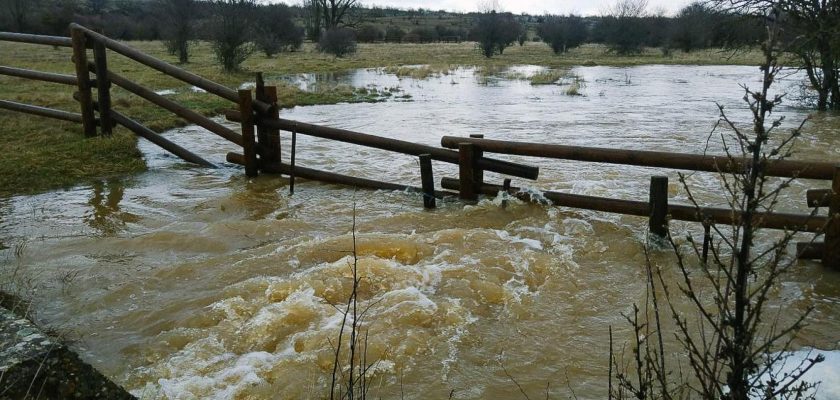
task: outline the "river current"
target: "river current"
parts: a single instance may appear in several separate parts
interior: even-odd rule
[[[352,288],[351,272],[354,225],[361,283],[358,294],[368,335],[367,358],[374,361],[372,394],[385,398],[519,398],[518,384],[531,396],[543,397],[547,387],[553,398],[606,398],[610,326],[619,345],[633,339],[624,315],[645,298],[646,219],[488,198],[471,205],[447,198],[434,210],[424,210],[418,193],[367,191],[300,180],[290,196],[286,177],[245,178],[242,168],[222,162],[233,146],[200,128],[190,126],[166,132],[166,136],[221,166],[214,170],[191,167],[144,141],[140,144],[150,169],[146,173],[43,194],[0,199],[0,276],[33,299],[35,319],[68,335],[84,358],[142,398],[324,398],[333,362],[331,347],[342,319],[339,309]],[[582,67],[571,70],[581,80],[580,95],[567,95],[570,78],[555,85],[532,86],[525,78],[484,76],[469,67],[423,79],[402,78],[374,69],[328,76],[304,75],[284,78],[302,86],[339,83],[401,93],[385,102],[302,107],[282,111],[282,117],[438,146],[443,135],[483,134],[488,138],[613,148],[720,154],[723,148],[718,134],[711,134],[722,104],[732,119],[750,128],[740,83],[757,89],[761,78],[757,67],[715,66],[643,66],[626,68]],[[824,381],[821,397],[840,396],[835,348],[840,344],[840,275],[814,262],[800,261],[780,285],[773,307],[786,310],[783,319],[815,307],[794,346],[826,350],[830,361],[813,376]],[[676,171],[501,156],[497,157],[541,167],[537,182],[515,180],[513,185],[624,199],[647,199],[650,175],[669,175],[671,202],[687,202]],[[398,183],[419,185],[419,164],[416,158],[299,135],[297,165]],[[840,115],[813,114],[796,145],[794,160],[840,161]],[[792,96],[774,115],[787,117],[782,126],[790,129],[810,113],[795,98],[803,76],[791,72],[775,86]],[[697,172],[686,177],[693,194],[706,205],[723,206],[719,176]],[[827,182],[798,180],[786,192],[779,207],[784,211],[805,212],[805,190],[827,187]],[[658,266],[674,262],[669,250],[653,249],[651,257]],[[457,167],[435,162],[435,177],[457,176]],[[674,223],[672,232],[697,234],[698,226]],[[508,71],[526,77],[541,68],[525,66]],[[289,136],[283,135],[284,160],[288,160]],[[502,177],[487,173],[487,182],[500,183]]]

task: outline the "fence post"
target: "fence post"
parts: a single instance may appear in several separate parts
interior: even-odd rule
[[[261,121],[264,116],[260,111],[256,111],[256,129],[257,141],[261,147],[260,158],[264,160],[268,152],[267,148],[263,147],[267,140],[266,137],[266,128]],[[255,91],[254,95],[257,100],[265,102],[265,86],[262,72],[257,72],[255,79]]]
[[[243,150],[245,161],[245,168],[246,176],[250,177],[254,177],[258,175],[258,169],[254,128],[254,120],[253,103],[251,91],[247,89],[238,90],[239,98],[239,105],[242,118],[241,128],[243,141]]]
[[[458,147],[459,149],[459,169],[460,191],[460,198],[463,200],[473,201],[477,200],[478,196],[476,189],[475,173],[476,163],[476,146],[470,143],[460,143]]]
[[[484,182],[484,171],[476,166],[474,172],[474,180],[476,187],[476,192],[478,192],[480,187]],[[478,147],[476,147],[475,152],[475,156],[476,160],[479,158],[483,157],[483,151]],[[483,139],[485,135],[481,134],[470,134],[470,138]]]
[[[834,167],[834,172],[830,196],[829,209],[829,219],[825,231],[823,254],[822,261],[824,265],[836,269],[840,269],[840,165]]]
[[[272,105],[271,109],[264,113],[256,112],[259,118],[257,122],[257,134],[260,151],[260,159],[267,164],[272,164],[281,161],[280,134],[279,130],[265,126],[261,121],[265,119],[270,119],[274,120],[279,119],[279,108],[277,104],[278,99],[276,86],[265,86],[265,84],[262,72],[258,72],[256,76],[256,92],[255,96],[259,100]]]
[[[666,237],[668,231],[667,224],[668,202],[668,176],[652,176],[650,182],[649,205],[650,203],[649,226],[650,233],[662,238]]]
[[[272,163],[281,161],[281,146],[280,133],[279,129],[272,128],[268,128],[266,132],[267,140],[264,145],[269,149],[267,160]],[[272,104],[272,108],[267,114],[266,118],[274,120],[278,120],[280,115],[279,110],[277,88],[276,86],[267,86],[265,89],[265,94],[266,102]]]
[[[428,209],[432,209],[436,207],[436,203],[434,187],[434,181],[431,155],[427,154],[421,154],[419,156],[421,177],[423,196],[424,207]]]
[[[83,128],[86,137],[91,137],[96,136],[96,119],[94,113],[91,88],[90,76],[87,58],[87,52],[86,35],[80,28],[71,28],[71,37],[73,52],[73,61],[75,65],[78,93],[78,100],[80,104]]]
[[[95,72],[96,76],[97,99],[100,122],[100,128],[102,135],[110,136],[112,133],[113,124],[111,116],[111,100],[110,91],[111,83],[108,75],[108,71],[106,51],[104,44],[99,41],[93,40],[93,49],[94,63],[96,68]]]
[[[296,174],[295,167],[296,169],[296,152],[297,130],[297,125],[296,123],[292,131],[291,149],[290,158],[290,182],[289,191],[290,195],[294,195],[294,190]]]

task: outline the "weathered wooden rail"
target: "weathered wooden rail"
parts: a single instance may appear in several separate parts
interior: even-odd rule
[[[473,152],[484,152],[567,160],[722,173],[741,173],[752,163],[749,159],[731,157],[559,145],[444,136],[441,140],[442,147],[457,148],[468,160]],[[766,176],[823,180],[832,181],[832,189],[808,190],[806,199],[808,207],[828,207],[828,215],[774,213],[759,213],[754,216],[757,227],[824,234],[824,242],[799,243],[797,253],[800,258],[821,259],[824,264],[840,268],[840,164],[821,162],[807,162],[787,160],[773,160],[764,165]],[[541,193],[544,198],[559,206],[649,217],[650,232],[662,236],[667,233],[667,219],[716,224],[736,225],[740,223],[741,214],[729,208],[713,208],[685,205],[669,204],[667,196],[668,177],[652,176],[649,202],[622,200],[549,191]],[[474,199],[478,193],[493,194],[504,191],[522,199],[531,200],[532,193],[514,187],[485,184],[473,171],[474,163],[461,163],[459,179],[443,178],[441,185],[444,189],[457,190],[464,199]]]
[[[102,135],[110,135],[114,124],[122,125],[136,134],[163,148],[188,162],[210,167],[214,165],[184,148],[164,138],[152,130],[133,120],[127,116],[112,109],[110,98],[111,80],[107,79],[106,74],[90,77],[90,71],[102,70],[107,72],[107,57],[103,45],[87,36],[88,29],[72,24],[70,38],[50,36],[0,32],[0,41],[5,41],[59,47],[69,47],[73,49],[72,60],[76,75],[71,75],[37,71],[7,66],[0,66],[0,74],[24,79],[35,80],[64,85],[75,86],[78,90],[72,96],[81,104],[79,113],[4,100],[0,100],[0,108],[13,111],[82,124],[86,136],[96,136],[98,127]],[[94,61],[88,64],[88,49],[92,49]],[[93,95],[94,87],[98,93],[95,99]]]
[[[363,188],[422,192],[425,208],[435,208],[435,199],[455,191],[465,201],[475,201],[480,194],[491,195],[504,191],[524,200],[532,200],[532,192],[513,187],[509,178],[501,186],[485,183],[485,170],[507,176],[533,180],[538,178],[539,168],[484,156],[489,153],[591,162],[721,173],[738,173],[749,166],[750,160],[727,157],[647,151],[596,148],[538,143],[528,143],[486,139],[480,134],[468,138],[445,136],[438,147],[280,118],[276,87],[266,85],[261,74],[257,74],[255,90],[234,90],[150,56],[97,32],[76,24],[70,24],[70,38],[0,32],[0,41],[73,48],[74,75],[35,71],[9,66],[0,66],[0,75],[73,86],[78,90],[72,95],[79,103],[80,113],[0,100],[0,108],[50,118],[81,123],[86,136],[110,135],[113,125],[120,125],[188,162],[210,167],[214,164],[164,138],[144,125],[113,109],[111,87],[116,86],[211,132],[240,147],[243,151],[227,153],[226,161],[244,166],[246,175],[255,177],[259,172],[285,174],[290,177],[290,192],[294,191],[295,177]],[[807,191],[807,206],[828,208],[828,216],[776,213],[760,213],[754,217],[757,225],[765,228],[801,231],[825,235],[822,243],[799,243],[799,257],[820,259],[827,265],[840,268],[840,167],[832,163],[783,160],[766,165],[767,175],[832,181],[832,188]],[[296,139],[298,134],[393,152],[419,158],[421,187],[345,175],[296,165]],[[542,193],[543,198],[559,206],[647,217],[651,234],[666,236],[669,219],[703,223],[707,228],[712,224],[738,224],[741,216],[729,209],[668,204],[667,177],[655,176],[651,178],[649,201],[633,201],[547,191]],[[236,104],[236,109],[224,113],[227,119],[240,125],[239,132],[110,70],[108,66],[108,50]],[[435,190],[432,161],[458,165],[459,178],[442,178],[440,190]],[[280,131],[291,133],[290,163],[282,161]]]

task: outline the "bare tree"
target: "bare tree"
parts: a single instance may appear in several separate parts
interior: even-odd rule
[[[586,39],[588,34],[587,25],[582,17],[571,14],[568,16],[558,16],[550,15],[546,16],[543,22],[537,27],[537,33],[543,41],[550,46],[555,54],[565,53],[568,49],[576,47],[582,44]]]
[[[108,4],[108,0],[88,0],[87,5],[89,9],[93,14],[97,15],[101,15],[105,10]]]
[[[353,10],[359,7],[359,0],[304,0],[303,3],[305,29],[310,40],[319,41],[323,32],[336,30],[338,28],[355,26],[355,21],[351,20]]]
[[[267,57],[271,57],[275,54],[285,51],[293,51],[297,50],[301,47],[304,36],[304,29],[295,23],[291,9],[286,4],[270,4],[261,7],[256,17],[257,25],[254,30],[255,44],[264,52]]]
[[[704,4],[700,2],[694,2],[683,8],[679,11],[673,23],[672,36],[673,44],[686,52],[701,48],[707,47],[714,32],[710,28],[714,27],[714,20],[719,17]]]
[[[610,398],[663,399],[693,398],[742,400],[761,399],[809,399],[815,386],[803,379],[809,370],[825,358],[814,353],[784,370],[779,369],[788,360],[793,339],[802,328],[810,310],[782,323],[790,311],[771,306],[774,289],[778,288],[782,276],[790,271],[796,261],[785,254],[796,233],[786,231],[770,245],[756,245],[755,239],[759,229],[758,211],[772,211],[779,197],[790,183],[790,178],[773,183],[765,174],[769,165],[790,155],[792,143],[799,135],[805,121],[781,138],[770,139],[780,128],[784,117],[772,118],[772,111],[782,103],[783,95],[770,96],[769,89],[782,67],[778,64],[780,31],[770,23],[768,39],[762,46],[766,59],[761,66],[762,84],[758,91],[743,86],[752,121],[750,129],[734,122],[720,105],[720,118],[713,134],[719,133],[730,161],[747,158],[743,170],[730,174],[720,173],[726,198],[738,220],[730,230],[712,225],[708,259],[689,236],[688,250],[669,237],[669,242],[676,256],[678,274],[676,289],[670,285],[662,270],[654,267],[648,258],[648,283],[647,312],[636,307],[628,319],[634,329],[632,373],[627,373],[611,354],[611,365],[616,367],[617,386],[610,385]],[[665,330],[661,316],[669,312],[676,328],[674,334],[687,366],[680,361],[676,368],[667,357],[664,342]],[[675,304],[687,302],[697,319],[687,317]],[[679,177],[699,213],[701,208],[694,199],[683,175]]]
[[[231,72],[237,70],[242,62],[253,53],[254,47],[250,42],[250,22],[253,17],[255,0],[215,0],[214,5],[214,15],[215,19],[212,23],[211,34],[214,53],[226,72]]]
[[[330,54],[340,58],[356,53],[357,48],[355,32],[351,28],[342,27],[325,31],[321,36],[318,46],[319,51]]]
[[[319,6],[324,28],[329,30],[345,26],[349,26],[353,24],[350,20],[350,12],[359,5],[357,0],[316,0]]]
[[[193,21],[195,14],[195,0],[160,0],[159,6],[162,12],[163,18],[167,23],[164,25],[163,32],[166,41],[166,45],[171,54],[177,54],[180,63],[184,64],[189,62],[189,53],[190,41],[194,39]]]
[[[12,22],[12,28],[17,31],[24,31],[29,30],[32,16],[40,5],[40,0],[1,0],[3,5],[3,8],[8,14]]]
[[[521,25],[511,13],[492,11],[479,14],[477,21],[470,34],[471,38],[478,43],[482,53],[485,57],[490,58],[497,53],[501,55],[506,48],[517,40],[523,29]]]
[[[799,56],[807,73],[811,86],[818,92],[817,109],[822,110],[832,109],[840,111],[840,85],[837,80],[840,75],[840,2],[832,0],[710,0],[713,4],[722,9],[753,15],[762,18],[784,21],[788,36],[792,38],[788,48]]]
[[[605,42],[612,50],[622,55],[641,52],[647,33],[643,19],[646,13],[648,4],[647,0],[619,0],[605,10],[598,27]]]
[[[52,35],[67,35],[67,27],[73,20],[75,15],[78,10],[78,3],[74,0],[50,0],[45,6],[41,17],[43,25],[47,32]]]
[[[303,0],[301,7],[302,11],[302,17],[307,38],[310,40],[317,42],[320,38],[322,26],[321,19],[321,8],[319,0]]]

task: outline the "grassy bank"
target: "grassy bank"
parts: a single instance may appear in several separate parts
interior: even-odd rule
[[[431,73],[460,65],[471,65],[493,69],[510,65],[531,64],[560,68],[578,65],[703,64],[755,64],[758,60],[753,52],[733,54],[719,51],[675,52],[667,57],[654,48],[636,56],[616,57],[599,46],[585,46],[562,56],[553,55],[547,46],[537,43],[510,47],[503,55],[488,59],[481,56],[474,43],[453,44],[361,44],[356,55],[340,60],[319,53],[308,43],[301,51],[272,58],[256,53],[245,62],[241,72],[230,74],[221,73],[207,42],[194,45],[191,63],[184,68],[233,88],[253,80],[253,72],[264,71],[270,84],[278,84],[281,102],[284,107],[345,102],[377,101],[386,98],[390,93],[345,87],[321,87],[311,91],[302,91],[295,87],[275,81],[280,75],[308,72],[332,72],[359,68],[388,67],[388,71],[398,73],[402,65],[429,64]],[[0,196],[32,193],[69,186],[106,177],[138,173],[145,169],[133,135],[119,128],[113,138],[83,139],[80,126],[0,110]],[[190,86],[115,54],[109,60],[113,70],[153,90],[168,91],[167,96],[205,115],[216,115],[233,104],[211,95],[194,91]],[[72,99],[72,87],[0,76],[0,99],[10,100],[78,112],[78,106]],[[3,65],[53,72],[72,74],[69,49],[1,42],[0,59]],[[159,131],[182,125],[182,121],[172,114],[114,87],[113,96],[115,108]],[[131,42],[132,46],[161,59],[176,62],[159,42]]]

